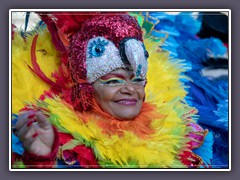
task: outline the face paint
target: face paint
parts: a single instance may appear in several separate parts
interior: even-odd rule
[[[111,78],[104,80],[100,78],[100,83],[103,85],[114,86],[126,84],[126,81],[120,78]]]
[[[134,76],[134,75],[128,80],[125,79],[125,77],[119,74],[108,74],[108,75],[101,77],[99,80],[102,86],[103,85],[114,86],[123,85],[127,84],[128,81],[134,85],[140,86],[144,86],[146,81],[145,79],[140,76]]]
[[[120,68],[100,78],[95,82],[93,83],[94,93],[94,97],[97,103],[102,110],[117,118],[121,120],[132,120],[139,115],[141,110],[143,101],[144,101],[145,93],[144,89],[146,80],[139,76],[135,76],[133,71],[125,68]]]
[[[146,82],[147,81],[143,78],[138,76],[139,77],[136,76],[132,78],[131,79],[131,83],[132,83],[138,86],[144,86]]]

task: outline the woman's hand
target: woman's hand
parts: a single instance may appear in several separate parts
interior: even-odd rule
[[[38,156],[43,156],[47,155],[51,152],[54,141],[54,133],[52,125],[48,122],[45,116],[42,112],[27,111],[20,115],[18,120],[16,124],[16,134],[22,142],[25,149],[27,151]]]

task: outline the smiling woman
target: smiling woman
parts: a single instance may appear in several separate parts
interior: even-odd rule
[[[13,38],[13,87],[19,87],[13,89],[13,113],[15,118],[13,125],[13,157],[12,167],[41,168],[69,167],[76,168],[195,168],[208,166],[209,157],[201,157],[192,151],[201,147],[211,148],[212,143],[204,144],[205,139],[209,139],[208,131],[196,124],[193,118],[197,111],[183,102],[186,93],[179,79],[182,69],[177,69],[181,64],[168,61],[167,55],[159,49],[160,42],[153,39],[144,39],[144,34],[136,18],[124,12],[36,12],[44,23],[39,25],[39,31],[34,31],[23,38],[15,32]],[[37,32],[39,35],[31,36]],[[18,151],[22,148],[23,152]]]
[[[120,120],[131,120],[137,117],[141,111],[143,100],[144,102],[145,93],[144,89],[146,80],[140,77],[136,77],[132,71],[125,69],[121,68],[113,71],[97,80],[97,81],[93,83],[94,93],[94,97],[102,110],[119,119]]]

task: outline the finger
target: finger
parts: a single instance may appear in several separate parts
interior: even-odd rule
[[[36,132],[36,128],[34,126],[32,122],[34,121],[29,121],[26,125],[22,126],[21,129],[18,130],[16,134],[22,142],[23,141],[24,141],[30,137],[32,137],[30,136]]]
[[[16,124],[15,128],[18,130],[23,126],[26,124],[29,119],[33,119],[34,118],[36,113],[32,111],[28,111],[20,115]]]
[[[21,127],[25,125],[28,120],[28,115],[29,114],[25,113],[19,116],[17,121],[15,127],[17,130],[21,129]]]
[[[36,116],[36,120],[40,128],[44,129],[45,130],[49,129],[50,127],[51,129],[51,125],[50,122],[49,122],[44,114],[40,112],[37,112]]]

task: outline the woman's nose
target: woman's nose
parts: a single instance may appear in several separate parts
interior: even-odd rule
[[[130,94],[131,95],[135,93],[136,91],[136,89],[132,83],[126,83],[124,87],[121,88],[120,92],[124,94]]]

